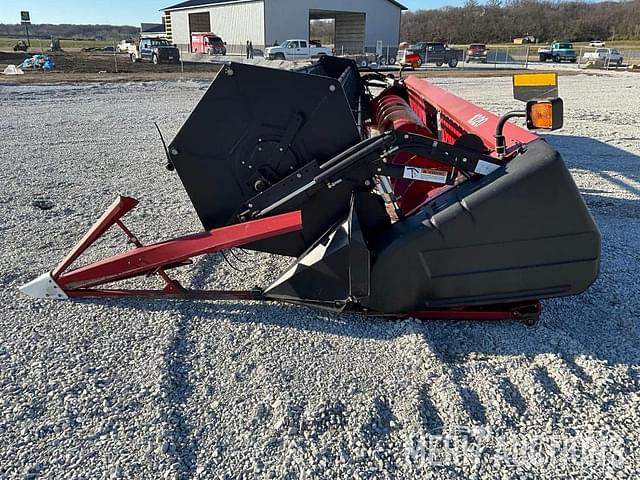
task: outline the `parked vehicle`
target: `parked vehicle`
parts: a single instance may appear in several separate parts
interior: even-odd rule
[[[536,40],[537,41],[535,37],[531,35],[525,35],[527,36],[513,38],[513,43],[516,44],[522,45],[523,44],[529,44],[536,43]]]
[[[462,49],[453,49],[449,47],[442,42],[419,42],[399,52],[399,60],[400,64],[410,66],[417,68],[424,64],[431,63],[440,66],[446,64],[451,68],[455,68],[464,55]]]
[[[583,55],[583,59],[590,61],[595,61],[602,62],[609,65],[621,66],[624,60],[623,56],[617,49],[605,48],[599,48],[592,52],[588,52]]]
[[[50,51],[53,52],[59,52],[63,51],[61,47],[60,39],[56,37],[51,37],[50,46]]]
[[[226,45],[220,36],[210,32],[206,32],[202,33],[191,33],[191,53],[204,53],[210,55],[226,55],[227,53]]]
[[[383,55],[378,56],[374,53],[364,53],[360,54],[349,54],[341,55],[340,58],[346,58],[355,61],[359,69],[364,69],[366,70],[375,69],[386,66],[387,64],[394,65],[396,61],[396,58],[392,56],[387,57]]]
[[[16,44],[13,47],[13,51],[15,52],[20,51],[25,52],[27,51],[29,47],[26,42],[22,40],[18,40]]]
[[[538,51],[540,61],[545,63],[548,59],[556,62],[568,61],[574,63],[577,61],[577,55],[572,43],[564,41],[557,41],[552,43],[549,48],[540,48]]]
[[[267,48],[265,50],[264,56],[270,60],[307,60],[313,58],[318,58],[325,55],[332,55],[332,50],[328,48],[320,46],[315,46],[320,42],[309,42],[303,39],[292,39],[284,41],[281,45]]]
[[[404,66],[408,66],[415,69],[421,67],[423,62],[419,52],[415,50],[406,49],[399,51],[399,56],[398,56],[400,64]]]
[[[589,46],[594,47],[605,47],[606,45],[606,43],[604,41],[600,40],[594,40],[589,43]]]
[[[466,62],[477,61],[482,63],[486,63],[487,61],[488,50],[485,44],[471,44],[468,48],[466,54]]]
[[[154,37],[150,38],[141,38],[140,42],[136,51],[130,54],[131,61],[134,63],[141,61],[151,61],[155,64],[164,63],[176,63],[180,61],[180,54],[178,48],[167,40]]]
[[[121,40],[117,45],[116,48],[117,53],[126,53],[130,54],[136,51],[137,49],[135,41],[132,39]]]

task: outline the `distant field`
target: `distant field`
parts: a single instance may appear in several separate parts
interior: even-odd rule
[[[69,40],[61,39],[61,48],[65,49],[65,48],[69,49],[89,47],[101,47],[114,45],[113,41],[80,40]],[[31,51],[36,51],[42,48],[46,50],[50,47],[50,39],[31,39]],[[0,37],[0,49],[11,49],[17,42],[19,38],[13,37]],[[20,38],[24,40],[24,37]]]

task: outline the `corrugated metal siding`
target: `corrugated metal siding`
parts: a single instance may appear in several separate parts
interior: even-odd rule
[[[365,42],[365,29],[366,17],[365,13],[357,14],[348,13],[350,14],[336,14],[335,21],[335,46],[338,54],[345,53],[359,53],[364,50]]]
[[[210,12],[203,12],[199,13],[189,13],[189,29],[191,33],[200,32],[207,32],[211,31]]]
[[[397,47],[399,42],[401,9],[387,0],[265,0],[266,40],[270,45],[276,40],[280,42],[293,38],[307,38],[309,34],[309,10],[329,10],[346,13],[365,13],[365,47],[375,46],[377,41],[382,41],[384,46]]]
[[[171,11],[172,34],[173,42],[186,52],[190,41],[189,14],[200,13],[209,13],[210,19],[210,30],[222,37],[230,51],[235,47],[239,48],[246,44],[246,40],[251,40],[257,49],[264,44],[264,4],[263,0],[215,6],[193,9],[177,10]]]

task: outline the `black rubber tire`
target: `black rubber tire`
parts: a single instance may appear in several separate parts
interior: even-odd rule
[[[621,58],[617,60],[616,65],[617,66],[619,67],[622,66],[623,62],[623,59]]]
[[[138,59],[137,54],[133,53],[129,55],[132,63],[137,63],[138,61]]]
[[[152,57],[152,62],[156,65],[160,64],[159,63],[159,60],[157,55],[155,53]]]
[[[554,56],[552,56],[552,61],[555,63],[560,63],[561,61],[560,57],[556,55]]]
[[[274,59],[277,60],[285,60],[285,55],[282,53],[277,53],[274,55]]]
[[[436,62],[436,66],[439,67],[443,66],[443,62]]]
[[[547,59],[546,55],[542,54],[539,57],[540,62],[544,63],[548,60]]]
[[[458,59],[454,57],[455,58],[451,58],[448,63],[449,68],[456,68],[458,64]]]

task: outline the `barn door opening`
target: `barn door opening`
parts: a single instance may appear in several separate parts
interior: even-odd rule
[[[189,14],[189,27],[190,33],[189,38],[191,39],[191,34],[196,33],[206,33],[211,31],[210,12],[203,12],[201,13],[193,13]],[[190,46],[189,50],[192,51],[191,41],[190,39]]]
[[[310,32],[311,40],[314,35],[318,36],[323,33],[327,36],[332,36],[334,53],[338,55],[345,54],[361,54],[365,52],[365,34],[366,14],[362,12],[345,12],[326,10],[309,10]]]

